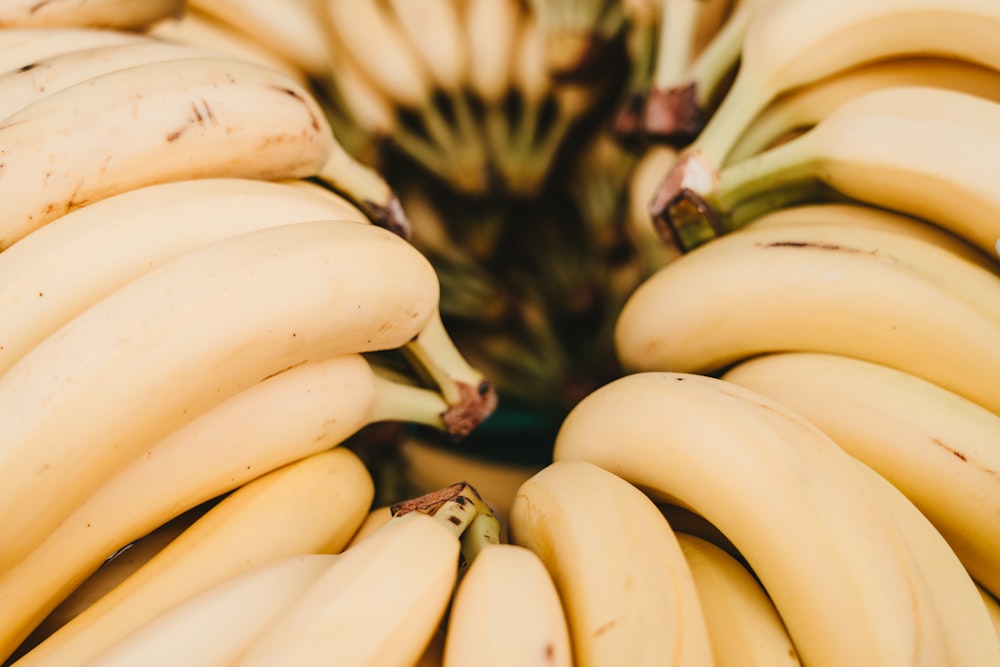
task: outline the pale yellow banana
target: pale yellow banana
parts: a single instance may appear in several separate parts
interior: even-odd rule
[[[670,262],[638,287],[624,306],[617,321],[615,345],[620,360],[629,370],[714,371],[753,355],[777,351],[810,351],[843,354],[894,367],[938,384],[1000,414],[1000,401],[993,379],[1000,376],[1000,318],[980,305],[979,296],[959,291],[936,276],[868,245],[852,242],[846,231],[836,243],[809,242],[808,224],[791,231],[779,227],[745,228],[714,240]],[[965,269],[994,276],[969,262]]]
[[[251,179],[206,178],[171,182],[133,189],[71,212],[29,234],[0,255],[0,309],[8,314],[0,323],[0,376],[54,331],[110,293],[189,250],[245,232],[295,222],[332,219],[366,221],[364,214],[335,193],[306,181],[266,181]]]
[[[81,666],[171,606],[208,587],[253,567],[285,557],[313,553],[338,553],[364,520],[374,495],[374,484],[362,460],[347,448],[338,447],[300,459],[268,473],[238,488],[206,513],[141,568],[19,660],[18,666],[58,664],[68,667]]]
[[[468,53],[468,69],[469,85],[476,95],[490,105],[500,105],[509,89],[512,75],[512,63],[516,61],[515,52],[522,11],[520,4],[515,2],[498,2],[494,0],[465,0],[462,5],[464,31],[466,44],[464,48]]]
[[[801,665],[798,656],[782,620],[770,599],[752,573],[739,561],[722,548],[700,537],[678,532],[677,537],[692,574],[708,627],[716,667],[771,667]]]
[[[430,74],[436,86],[451,94],[459,92],[467,79],[468,59],[463,31],[460,6],[464,0],[387,0],[386,4],[392,17]]]
[[[657,498],[690,508],[719,528],[745,558],[779,611],[803,665],[893,665],[947,665],[947,645],[931,591],[922,577],[918,561],[894,517],[853,459],[817,428],[781,404],[735,384],[708,376],[671,372],[648,372],[622,376],[582,399],[567,416],[556,438],[553,455],[556,462],[587,461],[614,472]]]
[[[42,0],[7,0],[0,9],[0,28],[38,26],[110,28],[141,31],[158,21],[181,13],[185,6],[184,0]]]
[[[584,667],[599,665],[710,665],[712,661],[708,633],[691,574],[671,526],[648,496],[625,480],[586,461],[557,461],[546,466],[522,484],[510,508],[510,541],[532,550],[542,559],[561,597],[569,626],[574,664]]]
[[[222,401],[269,376],[304,362],[349,353],[398,348],[414,338],[437,310],[439,287],[432,266],[412,245],[384,229],[351,221],[317,221],[289,224],[241,234],[192,250],[140,277],[89,308],[34,348],[0,378],[0,545],[0,570],[7,568],[36,545],[92,491],[144,449]]]
[[[867,464],[895,485],[921,509],[945,537],[975,579],[991,590],[1000,590],[1000,575],[996,566],[1000,559],[1000,488],[995,481],[1000,468],[1000,453],[994,443],[1000,440],[1000,416],[933,384],[892,368],[838,355],[811,353],[776,353],[744,361],[726,372],[724,378],[782,402],[818,426],[851,455]]]
[[[570,667],[573,663],[567,621],[559,594],[541,558],[528,548],[508,543],[487,545],[476,557],[460,579],[450,608],[444,638],[443,667],[462,667],[475,664],[484,667]]]
[[[59,27],[45,28],[5,28],[0,31],[0,72],[8,74],[39,61],[60,54],[102,46],[143,43],[149,40],[147,36],[138,33],[116,30],[75,27]]]

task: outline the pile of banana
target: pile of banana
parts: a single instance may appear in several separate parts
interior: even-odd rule
[[[1000,7],[995,0],[248,0],[13,0],[0,7],[0,516],[0,667],[269,666],[470,667],[765,666],[1000,667],[1000,202],[992,177],[1000,156]],[[468,447],[510,403],[547,416],[526,441],[492,435],[507,458]]]

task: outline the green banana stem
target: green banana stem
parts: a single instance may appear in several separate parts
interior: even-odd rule
[[[492,510],[474,487],[467,482],[462,481],[417,497],[396,502],[390,506],[392,516],[397,517],[415,511],[427,514],[439,520],[458,538],[462,536],[480,514],[493,515]]]
[[[358,161],[335,141],[330,156],[315,177],[343,196],[356,206],[375,224],[394,232],[404,238],[409,238],[411,233],[411,224],[401,206],[398,198],[382,175],[376,170]]]
[[[460,538],[461,544],[461,554],[466,566],[471,565],[477,556],[486,548],[491,545],[501,544],[501,525],[498,518],[492,512],[488,513],[480,512],[462,534]]]
[[[450,408],[441,395],[436,391],[411,384],[408,378],[376,363],[371,363],[376,373],[376,401],[369,418],[370,423],[393,421],[425,425],[440,431],[447,432],[448,426],[443,417]]]

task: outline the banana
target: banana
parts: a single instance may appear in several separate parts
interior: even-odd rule
[[[948,664],[975,667],[986,665],[1000,665],[1000,640],[976,584],[943,536],[910,500],[887,480],[869,467],[859,461],[857,466],[882,498],[885,505],[894,516],[913,552],[932,596],[945,636]]]
[[[730,152],[727,163],[735,163],[759,153],[782,140],[814,126],[840,104],[861,94],[881,88],[904,85],[931,86],[964,92],[995,101],[1000,103],[1000,71],[970,62],[949,58],[917,56],[878,61],[846,70],[796,89],[780,96],[757,115]]]
[[[672,261],[638,287],[623,307],[616,322],[615,347],[622,364],[631,371],[662,370],[703,373],[712,372],[756,354],[778,351],[806,351],[835,353],[879,363],[922,377],[1000,414],[1000,402],[992,381],[1000,371],[1000,354],[995,343],[1000,335],[1000,318],[983,305],[988,298],[960,292],[933,273],[872,246],[854,241],[853,230],[846,230],[833,242],[807,241],[815,231],[804,224],[793,230],[777,227],[745,228],[714,240]],[[984,282],[973,282],[977,287],[996,277],[967,262],[964,271],[981,272]],[[962,266],[963,259],[953,258],[952,266]]]
[[[863,63],[903,56],[939,56],[965,60],[996,69],[1000,68],[1000,52],[994,37],[1000,26],[1000,6],[990,0],[888,0],[874,4],[865,0],[849,0],[834,3],[809,0],[775,0],[754,13],[743,41],[739,69],[725,96],[695,140],[687,146],[650,205],[652,215],[667,224],[687,207],[691,200],[710,195],[719,172],[736,142],[758,113],[782,93]],[[876,139],[879,150],[888,154],[893,152]]]
[[[185,252],[240,233],[295,222],[331,219],[366,221],[365,216],[349,202],[330,191],[306,181],[266,181],[250,179],[209,178],[169,182],[137,188],[76,209],[27,235],[0,255],[0,309],[9,314],[0,323],[0,375],[61,326],[115,290]]]
[[[544,65],[557,78],[570,81],[585,80],[600,75],[612,45],[625,28],[625,13],[621,2],[605,0],[528,0],[527,5],[532,14],[537,16],[545,37]]]
[[[574,663],[581,666],[622,664],[637,665],[712,665],[708,633],[691,574],[671,526],[647,495],[621,478],[585,461],[557,461],[546,466],[522,484],[510,509],[510,541],[533,550],[544,562],[562,599],[570,632]]]
[[[0,517],[0,571],[24,555],[99,484],[145,448],[223,400],[273,374],[312,359],[403,346],[420,332],[437,308],[438,284],[430,263],[406,241],[380,228],[351,221],[317,221],[291,224],[244,233],[195,249],[141,276],[86,310],[30,351],[0,378]]]
[[[150,39],[146,35],[125,31],[75,27],[55,27],[53,28],[8,28],[0,29],[0,73],[9,74],[25,67],[29,67],[35,62],[61,54],[102,46],[145,43]]]
[[[335,140],[317,102],[291,79],[273,70],[240,60],[214,57],[145,64],[101,75],[38,100],[0,122],[0,142],[4,147],[5,170],[0,182],[0,194],[6,205],[0,236],[0,248],[6,248],[31,231],[76,208],[140,186],[181,179],[217,176],[276,179],[316,176],[330,183],[374,219],[390,224],[401,215],[397,201],[379,175],[353,161]]]
[[[849,453],[881,474],[903,492],[943,534],[974,578],[993,592],[1000,589],[996,563],[1000,561],[1000,493],[995,476],[1000,467],[1000,453],[993,444],[1000,436],[1000,416],[935,385],[893,368],[838,355],[800,352],[771,354],[744,361],[729,370],[721,377],[782,402],[815,424]]]
[[[573,664],[566,616],[557,590],[541,558],[528,548],[507,543],[486,546],[468,567],[457,586],[449,612],[444,640],[443,667],[462,667],[469,665],[504,667],[515,665],[526,667],[569,667]]]
[[[328,75],[331,64],[326,43],[326,36],[318,20],[315,4],[312,0],[187,0],[186,13],[195,10],[224,24],[253,42],[276,54],[283,61],[292,64],[308,78],[321,79]]]
[[[306,88],[311,83],[305,72],[297,65],[287,60],[255,39],[230,25],[219,21],[205,13],[189,2],[182,15],[162,20],[152,26],[146,31],[147,35],[167,42],[205,49],[217,54],[236,58],[259,64],[281,72]]]
[[[374,495],[374,484],[361,459],[347,448],[339,447],[311,455],[265,474],[234,491],[205,514],[141,568],[19,660],[18,666],[58,664],[68,667],[88,664],[89,660],[171,606],[212,585],[252,567],[284,557],[312,553],[338,553],[364,520]]]
[[[125,30],[142,31],[157,21],[180,14],[186,6],[185,0],[48,0],[41,2],[34,0],[7,0],[0,9],[0,28],[41,26],[110,28]]]
[[[339,556],[335,554],[306,554],[285,557],[254,566],[188,597],[134,630],[87,663],[91,667],[133,667],[140,664],[149,667],[219,667],[234,659],[255,637],[280,618],[285,611]]]
[[[676,150],[670,147],[651,143],[645,150],[632,169],[627,187],[627,214],[625,218],[626,232],[642,258],[643,276],[647,277],[679,255],[677,247],[663,242],[653,225],[647,209],[647,205],[662,175],[676,160]]]
[[[859,464],[813,425],[778,402],[719,378],[674,372],[647,372],[626,375],[605,385],[581,400],[569,413],[556,436],[553,457],[556,462],[586,461],[611,471],[657,498],[686,507],[716,525],[741,553],[773,601],[786,626],[801,662],[810,665],[947,665],[947,646],[935,602],[910,546],[883,500],[858,470]]]
[[[377,377],[362,357],[351,355],[297,365],[246,389],[146,449],[87,498],[28,555],[0,576],[0,626],[7,632],[34,625],[82,583],[107,556],[175,516],[301,458],[336,447],[367,424],[385,420],[410,420],[432,425],[447,406],[435,392],[393,383]]]
[[[989,176],[994,149],[1000,145],[995,126],[1000,120],[1000,103],[968,93],[927,86],[901,86],[874,90],[855,97],[838,106],[811,129],[789,141],[722,169],[712,193],[702,200],[722,228],[727,211],[774,188],[802,182],[820,182],[851,199],[926,219],[970,241],[996,259],[1000,253],[1000,223],[996,222],[1000,204]],[[916,135],[927,137],[921,142],[910,141]]]
[[[521,4],[516,2],[497,2],[493,0],[466,0],[462,3],[462,14],[465,43],[463,48],[468,54],[467,73],[469,85],[476,96],[492,107],[500,105],[507,94],[512,80],[512,68],[522,13]]]
[[[385,4],[391,16],[429,73],[435,86],[450,93],[459,92],[467,79],[468,57],[464,38],[462,21],[457,0],[387,0]]]
[[[479,512],[473,503],[447,499],[436,512],[394,510],[396,517],[342,554],[296,601],[231,664],[240,667],[295,664],[304,667],[328,664],[331,655],[344,667],[367,665],[403,666],[414,664],[425,650],[443,618],[457,580],[460,548],[458,538]]]
[[[677,538],[691,571],[705,617],[711,641],[712,651],[717,667],[772,667],[801,664],[784,624],[773,604],[752,573],[741,563],[723,549],[704,539],[677,531]]]
[[[369,511],[367,516],[353,536],[345,549],[350,548],[370,535],[386,523],[392,518],[392,509],[391,505],[379,505]]]

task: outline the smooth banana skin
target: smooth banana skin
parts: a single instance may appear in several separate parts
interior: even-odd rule
[[[29,234],[0,255],[0,309],[8,314],[0,323],[0,376],[50,334],[104,297],[142,275],[185,252],[240,233],[291,223],[330,219],[368,221],[364,214],[343,198],[322,187],[306,181],[267,181],[251,179],[205,178],[162,183],[124,192],[71,212]]]
[[[800,352],[771,354],[747,360],[727,371],[722,378],[778,400],[814,423],[851,455],[867,464],[900,489],[937,527],[976,580],[992,591],[1000,591],[1000,498],[996,477],[1000,468],[1000,453],[995,444],[1000,438],[1000,416],[938,386],[892,368],[838,355]]]
[[[712,240],[666,265],[637,288],[623,307],[616,324],[615,347],[622,364],[631,371],[651,370],[711,373],[753,355],[778,351],[805,351],[837,353],[887,365],[936,383],[999,414],[1000,402],[993,378],[1000,376],[1000,319],[974,299],[931,274],[845,236],[834,244],[808,241],[808,224],[796,230],[745,228]]]
[[[459,552],[459,542],[454,532],[438,519],[419,512],[410,512],[394,519],[345,552],[269,627],[231,664],[240,667],[299,665],[303,667],[329,665],[331,658],[344,667],[367,665],[389,667],[410,665],[416,662],[443,618],[457,579]]]
[[[9,74],[38,61],[61,54],[102,46],[145,43],[149,38],[143,34],[125,31],[76,27],[37,28],[5,28],[0,31],[0,73]]]
[[[181,13],[185,6],[184,0],[50,0],[40,2],[33,0],[7,0],[0,9],[0,28],[40,26],[109,28],[125,30],[141,31],[158,21]]]
[[[929,220],[970,241],[993,257],[998,257],[1000,199],[990,175],[998,166],[1000,103],[968,93],[927,86],[898,86],[869,91],[839,105],[812,128],[793,139],[746,160],[724,167],[712,192],[705,200],[724,221],[727,212],[746,200],[775,188],[805,182],[821,182],[846,197]],[[925,137],[919,142],[912,141],[913,136]]]
[[[1000,664],[1000,639],[995,630],[988,610],[974,581],[946,540],[928,519],[909,499],[887,480],[859,460],[857,466],[882,498],[885,505],[894,516],[914,554],[934,601],[944,632],[949,665],[973,667]]]
[[[528,548],[508,543],[485,546],[464,573],[457,587],[449,612],[444,640],[443,667],[462,667],[469,665],[504,667],[515,665],[526,667],[569,667],[573,664],[567,619],[557,590],[541,558]]]
[[[317,221],[291,224],[245,233],[193,250],[140,277],[88,309],[30,351],[0,378],[0,524],[0,569],[6,569],[43,540],[52,529],[103,482],[146,448],[222,401],[269,376],[304,362],[351,353],[398,348],[414,338],[437,310],[439,288],[433,267],[412,245],[385,229],[349,221]]]
[[[649,497],[618,476],[585,461],[560,461],[551,463],[523,483],[510,509],[510,542],[533,550],[543,561],[562,599],[570,631],[574,663],[583,667],[599,665],[711,665],[713,660],[707,630],[691,574],[672,528]]]
[[[935,603],[910,545],[883,500],[858,470],[858,463],[818,429],[780,403],[732,383],[708,376],[670,372],[648,372],[622,376],[582,399],[567,416],[556,438],[553,456],[556,461],[587,461],[614,472],[658,499],[687,507],[719,528],[745,558],[779,611],[803,665],[948,665],[947,646]]]
[[[149,667],[219,667],[229,664],[263,631],[278,620],[291,605],[339,556],[335,554],[306,554],[285,557],[257,565],[190,596],[159,614],[89,661],[89,667],[133,667],[140,664]]]
[[[150,38],[136,43],[116,44],[76,50],[37,60],[18,69],[0,75],[0,118],[5,118],[35,101],[93,77],[130,67],[155,62],[162,62],[194,57],[204,57],[213,55],[210,51],[176,44],[171,44]]]
[[[747,128],[731,152],[726,163],[735,163],[759,153],[781,140],[812,127],[839,105],[860,94],[891,86],[910,85],[931,86],[964,92],[995,101],[1000,101],[1000,70],[952,58],[916,56],[877,61],[849,69],[811,83],[782,95],[762,110]]]
[[[363,521],[374,496],[374,484],[362,460],[347,448],[339,447],[308,456],[247,483],[222,500],[135,573],[16,662],[19,667],[52,664],[80,666],[157,615],[183,599],[248,568],[288,556],[312,553],[335,553],[341,550]]]
[[[380,219],[392,218],[391,201],[378,177],[359,184],[350,180],[372,175],[347,157],[335,139],[317,101],[292,79],[270,68],[235,59],[210,57],[144,64],[94,77],[37,101],[0,122],[0,143],[4,145],[6,169],[0,183],[0,197],[5,201],[5,214],[0,231],[0,248],[6,248],[31,231],[76,208],[137,187],[175,180],[220,176],[275,180],[319,175],[378,220],[372,209],[382,207]]]
[[[768,596],[750,571],[728,552],[711,542],[696,536],[678,532],[677,538],[691,570],[708,629],[716,667],[776,667],[780,665],[801,665],[797,653],[780,616]]]
[[[979,586],[980,595],[986,607],[998,636],[1000,636],[1000,601],[988,591]]]
[[[419,421],[428,424],[448,406],[433,392],[395,384],[376,377],[368,363],[356,354],[316,362],[308,362],[272,376],[224,402],[148,448],[107,481],[46,536],[37,548],[0,576],[0,628],[15,635],[39,623],[114,552],[171,519],[296,460],[337,446],[367,424],[382,420]]]
[[[875,3],[864,0],[848,0],[841,2],[817,2],[813,0],[774,0],[753,14],[743,41],[738,72],[721,101],[696,139],[685,148],[676,166],[664,178],[663,186],[651,203],[651,213],[669,223],[671,208],[686,198],[710,193],[716,178],[736,142],[756,115],[782,93],[855,66],[881,59],[922,55],[958,58],[996,69],[1000,68],[1000,54],[995,36],[1000,24],[1000,6],[991,0],[891,0]]]

